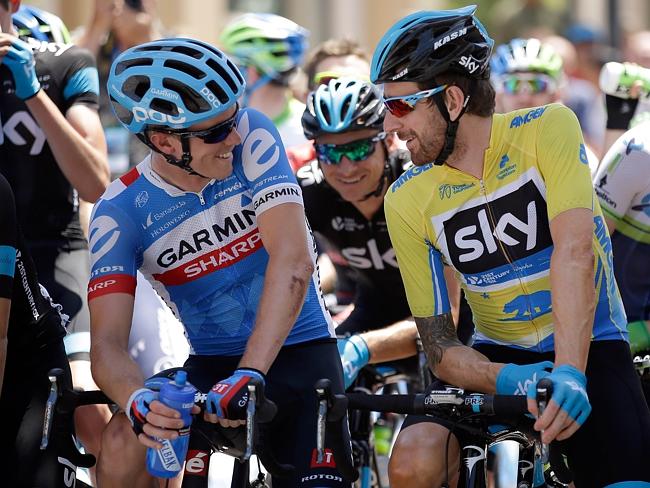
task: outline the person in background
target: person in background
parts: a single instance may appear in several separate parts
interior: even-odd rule
[[[566,77],[563,70],[563,59],[551,44],[535,38],[524,39],[516,38],[495,48],[491,61],[491,80],[495,88],[497,112],[509,112],[525,108],[537,107],[561,101],[566,84]],[[598,157],[587,147],[590,164],[590,169],[594,172],[598,164]]]
[[[17,13],[22,3],[18,0],[0,0],[0,46],[2,50],[0,69],[0,114],[5,136],[0,147],[0,171],[10,183],[16,197],[16,212],[41,283],[46,287],[55,302],[61,304],[70,321],[65,343],[75,386],[87,389],[96,389],[90,373],[89,354],[90,345],[89,316],[85,288],[89,278],[90,262],[87,242],[80,219],[80,199],[92,203],[102,194],[109,182],[105,140],[97,111],[98,81],[94,60],[89,52],[75,46],[35,40],[43,31],[41,22],[34,22],[34,36],[19,38],[12,22],[12,14]],[[105,426],[109,413],[106,406],[85,406],[76,413],[77,431],[85,447],[95,454],[99,449],[99,436],[93,425]],[[25,128],[19,132],[7,130],[11,126]],[[57,26],[52,24],[49,35]]]
[[[243,106],[254,108],[267,115],[278,129],[286,149],[306,142],[300,121],[305,105],[295,98],[288,84],[301,65],[307,52],[309,31],[289,19],[273,14],[248,13],[234,19],[225,27],[220,36],[220,44],[239,66],[247,82],[246,92],[243,98]]]

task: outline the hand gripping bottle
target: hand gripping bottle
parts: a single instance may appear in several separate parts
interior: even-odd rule
[[[185,461],[189,440],[190,427],[192,419],[191,412],[194,402],[196,390],[187,380],[187,372],[180,370],[175,373],[174,381],[170,380],[162,386],[159,393],[158,400],[167,406],[180,412],[185,426],[179,430],[179,436],[175,440],[165,439],[157,439],[164,446],[160,449],[147,448],[146,463],[148,472],[154,476],[162,478],[174,478],[181,470]]]
[[[623,63],[613,62],[608,62],[602,67],[599,78],[599,84],[602,91],[606,94],[625,99],[630,98],[630,93],[633,85],[638,81],[641,83],[640,92],[640,98],[646,98],[650,97],[650,69],[644,68],[636,64],[627,62]]]

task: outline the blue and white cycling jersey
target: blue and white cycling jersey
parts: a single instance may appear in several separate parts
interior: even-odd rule
[[[262,292],[268,255],[262,243],[257,223],[257,217],[267,210],[283,203],[295,203],[303,205],[301,191],[291,170],[278,132],[267,117],[252,109],[245,109],[238,115],[237,130],[243,142],[233,149],[233,174],[222,180],[213,180],[199,193],[183,191],[167,183],[152,170],[149,157],[110,185],[93,210],[89,235],[92,264],[92,272],[88,290],[89,300],[111,293],[135,293],[137,269],[143,274],[183,323],[194,355],[242,355],[255,323],[255,318]],[[334,335],[332,321],[322,299],[318,275],[316,270],[311,279],[303,307],[285,343],[289,345]],[[315,264],[316,256],[311,233],[308,229],[310,251]]]

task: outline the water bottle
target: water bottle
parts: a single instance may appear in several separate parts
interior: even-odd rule
[[[599,78],[599,84],[602,91],[607,94],[626,99],[630,98],[630,92],[632,87],[637,81],[641,81],[640,94],[640,98],[646,98],[650,97],[650,69],[645,68],[633,63],[628,63],[608,62],[602,67]]]
[[[190,427],[192,419],[191,412],[194,402],[196,390],[192,385],[187,382],[187,372],[180,370],[175,373],[174,379],[163,384],[159,393],[158,400],[167,406],[180,412],[184,425],[179,431],[179,435],[175,440],[165,439],[157,439],[162,445],[161,449],[148,448],[146,458],[147,471],[153,476],[163,478],[173,478],[181,471],[186,456],[189,440]]]

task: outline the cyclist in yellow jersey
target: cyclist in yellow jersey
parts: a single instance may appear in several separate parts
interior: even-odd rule
[[[470,390],[502,394],[527,394],[530,413],[538,415],[534,399],[536,381],[546,377],[554,384],[549,408],[534,423],[544,442],[561,441],[577,487],[650,486],[650,469],[646,462],[650,451],[650,415],[631,363],[624,312],[612,269],[611,245],[599,204],[593,192],[583,138],[575,115],[560,103],[494,115],[494,90],[489,82],[489,59],[493,43],[470,6],[462,9],[415,13],[397,22],[381,39],[372,59],[371,81],[382,84],[387,113],[383,127],[405,141],[416,167],[404,173],[392,186],[384,199],[387,222],[412,312],[431,367],[439,380]],[[445,445],[450,427],[434,417],[409,417],[398,438],[389,467],[392,487],[431,487],[456,478],[463,435],[456,432],[451,436],[447,466]],[[445,294],[443,263],[454,268],[472,309],[476,330],[473,347],[463,346],[457,339]],[[465,466],[462,474],[471,477],[471,466]],[[593,459],[608,458],[608,463],[593,463]]]

